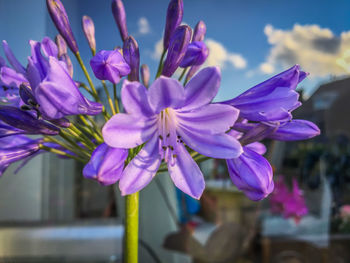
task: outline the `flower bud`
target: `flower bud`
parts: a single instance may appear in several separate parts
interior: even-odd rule
[[[113,0],[112,5],[112,11],[114,18],[119,30],[121,37],[123,41],[124,42],[128,36],[128,32],[126,22],[126,15],[124,7],[122,0]]]
[[[121,54],[116,50],[109,51],[105,50],[101,50],[91,59],[90,64],[93,71],[96,77],[101,80],[108,80],[115,84],[119,83],[121,77],[130,74],[130,68]]]
[[[171,38],[166,59],[164,63],[162,74],[163,75],[169,77],[174,73],[180,64],[184,57],[186,53],[191,37],[191,29],[190,27],[186,25],[182,25],[177,28]]]
[[[145,87],[148,87],[149,85],[150,73],[149,68],[147,64],[143,64],[141,67],[141,78],[143,83]]]
[[[69,47],[73,53],[77,53],[78,51],[78,47],[72,31],[66,11],[61,1],[59,0],[46,0],[48,10],[51,17],[57,29],[67,43]]]
[[[209,50],[204,43],[200,41],[196,41],[189,44],[185,55],[182,61],[181,62],[180,67],[185,68],[191,66],[198,66],[203,64],[207,58],[209,54]]]
[[[204,22],[203,21],[199,21],[196,25],[194,30],[193,39],[192,37],[192,42],[199,41],[203,41],[206,33],[206,26]]]
[[[139,79],[140,57],[138,45],[135,39],[131,36],[129,36],[125,41],[123,47],[123,55],[126,62],[130,67],[131,71],[129,77],[130,81],[139,81]]]
[[[177,27],[181,24],[183,16],[183,1],[181,0],[171,0],[168,6],[167,12],[165,29],[164,33],[163,44],[164,50],[168,49],[170,42],[170,40]]]
[[[105,185],[110,185],[116,183],[120,178],[124,167],[124,163],[128,155],[128,151],[126,149],[114,148],[108,146],[107,144],[103,143],[96,148],[92,154],[90,160],[84,168],[83,173],[84,177],[91,179],[97,180],[100,184]]]
[[[91,49],[94,54],[96,50],[95,32],[95,29],[93,21],[89,16],[83,16],[82,19],[82,25],[85,36],[87,38],[90,48]]]
[[[58,56],[58,48],[54,41],[52,40],[48,37],[44,37],[42,41],[41,42],[41,49],[46,57],[52,56],[57,58]]]
[[[74,71],[72,62],[68,54],[64,54],[63,56],[62,54],[61,60],[63,60],[65,62],[66,68],[71,78],[73,78],[73,75]]]
[[[259,154],[251,150],[247,147],[243,147],[244,152],[237,158],[226,160],[230,177],[233,182],[239,190],[243,191],[246,196],[250,199],[254,201],[258,201],[266,197],[273,191],[274,187],[272,167],[266,159]]]
[[[58,56],[59,58],[63,56],[65,54],[67,54],[67,46],[66,42],[60,34],[58,34],[55,39],[56,44],[58,48]]]

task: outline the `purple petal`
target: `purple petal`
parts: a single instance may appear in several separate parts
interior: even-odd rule
[[[93,152],[90,160],[86,165],[83,170],[83,175],[87,178],[96,180],[103,185],[108,185],[113,184],[119,180],[123,171],[124,163],[128,155],[128,151],[124,149],[116,148],[109,147],[107,144],[103,143],[96,148]]]
[[[125,40],[128,36],[128,34],[126,22],[126,15],[124,7],[122,0],[113,0],[112,5],[112,11],[114,18],[119,30],[122,40],[125,41]]]
[[[320,131],[318,127],[313,123],[309,121],[305,120],[300,120],[296,119],[279,126],[278,128],[274,133],[268,136],[268,138],[276,140],[285,141],[305,140],[316,136],[320,134]]]
[[[179,125],[188,129],[188,130],[195,131],[201,133],[208,133],[212,134],[223,133],[229,130],[233,125],[237,119],[239,114],[239,111],[233,107],[228,105],[218,104],[210,104],[206,106],[193,111],[185,112],[177,111],[176,115]]]
[[[149,141],[145,145],[126,167],[123,173],[119,183],[119,187],[122,193],[122,195],[126,195],[134,193],[142,189],[152,180],[156,173],[161,163],[161,161],[158,149],[158,138],[154,137]]]
[[[206,26],[204,22],[202,21],[200,21],[196,24],[193,35],[192,42],[197,41],[203,41],[206,33]]]
[[[48,37],[44,37],[44,38],[41,43],[41,48],[43,52],[46,57],[52,56],[54,57],[58,57],[58,48],[54,41],[52,40]]]
[[[149,89],[148,96],[148,100],[151,107],[154,113],[158,114],[159,113],[166,108],[170,107],[175,109],[179,108],[183,105],[185,96],[185,92],[183,87],[180,82],[174,79],[169,78],[161,76],[153,82]]]
[[[135,39],[131,36],[130,36],[125,39],[123,47],[123,55],[126,62],[130,67],[131,71],[129,75],[129,79],[132,81],[139,81],[139,79],[140,57],[138,44]]]
[[[149,86],[150,72],[149,68],[147,64],[143,64],[141,67],[140,72],[141,70],[141,75],[142,83],[145,84],[143,85],[147,87]]]
[[[40,79],[43,80],[47,74],[49,64],[45,57],[42,55],[41,50],[41,43],[36,41],[30,40],[29,42],[31,46],[31,61],[36,69],[40,76]],[[36,87],[32,87],[33,91],[35,88]]]
[[[209,157],[216,158],[224,159],[231,158],[237,158],[242,152],[242,148],[239,142],[233,137],[226,134],[219,134],[213,135],[200,133],[193,131],[187,129],[182,127],[177,129],[178,133],[181,137],[184,142],[191,148],[199,153]]]
[[[121,97],[124,108],[125,109],[127,113],[131,114],[140,115],[147,117],[148,117],[154,114],[146,98],[148,98],[148,92],[146,88],[140,83],[135,81],[131,82],[127,80],[125,80],[122,87],[121,92]]]
[[[18,88],[22,83],[27,82],[27,80],[21,73],[17,73],[16,71],[11,68],[5,66],[0,68],[0,81],[5,85],[9,87],[14,87]]]
[[[209,54],[209,50],[206,46],[204,42],[198,41],[196,41],[189,44],[185,55],[183,59],[180,64],[180,67],[185,68],[190,66],[201,65],[204,63],[207,58]]]
[[[21,64],[16,58],[13,53],[8,44],[4,39],[3,42],[3,47],[5,55],[8,61],[15,71],[16,70],[18,73],[25,74],[25,69]]]
[[[244,134],[240,139],[241,144],[244,145],[249,144],[254,142],[263,140],[264,139],[274,132],[277,128],[276,126],[272,126],[266,125],[262,123],[254,123],[254,128],[251,129]]]
[[[199,199],[201,196],[205,187],[205,183],[203,175],[198,166],[196,162],[195,162],[182,144],[178,144],[176,151],[177,155],[175,165],[168,164],[168,169],[172,180],[176,186],[178,188],[185,193],[189,195],[194,198]]]
[[[246,145],[245,148],[247,148],[261,155],[264,155],[265,154],[267,150],[266,146],[262,143],[258,142],[253,142],[253,143]]]
[[[203,69],[192,78],[185,87],[185,92],[186,100],[183,108],[182,109],[183,111],[188,110],[192,110],[200,107],[206,105],[211,102],[216,95],[220,87],[221,75],[220,69],[217,67],[208,67]]]
[[[104,126],[102,130],[104,140],[109,146],[117,148],[133,148],[137,146],[142,144],[151,138],[154,134],[157,128],[156,121],[157,123],[157,118],[143,118],[136,116],[125,114],[120,113],[113,116]]]
[[[273,174],[271,166],[265,158],[244,146],[244,151],[240,157],[233,159],[227,160],[227,164],[229,172],[231,179],[238,189],[244,192],[244,193],[250,200],[257,201],[263,199],[273,191],[274,187],[273,178],[272,180]]]
[[[164,30],[163,46],[165,51],[168,47],[170,42],[170,40],[176,29],[181,23],[183,16],[183,0],[171,0],[168,6],[166,19],[165,32]]]

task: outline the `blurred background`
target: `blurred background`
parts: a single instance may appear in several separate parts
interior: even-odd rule
[[[350,262],[350,104],[350,3],[346,0],[244,1],[184,0],[184,22],[192,27],[201,19],[207,24],[206,43],[211,52],[205,65],[216,65],[222,68],[222,86],[216,101],[229,99],[295,64],[311,74],[298,87],[304,105],[295,111],[295,118],[313,121],[320,127],[322,134],[313,140],[289,143],[265,141],[268,151],[265,156],[274,167],[277,192],[262,202],[251,202],[234,187],[228,176],[225,162],[212,161],[201,164],[208,186],[199,202],[176,190],[167,174],[159,174],[146,189],[141,191],[140,230],[140,262],[194,263],[205,262],[279,263],[284,262]],[[82,177],[80,164],[45,154],[36,157],[17,173],[15,165],[10,167],[0,180],[0,262],[122,262],[124,201],[116,187],[103,187]],[[0,39],[6,39],[19,60],[25,65],[30,51],[28,40],[41,40],[45,35],[54,38],[57,33],[47,12],[45,0],[0,0]],[[139,42],[142,63],[148,64],[154,77],[160,56],[163,30],[168,1],[154,0],[143,1],[127,0],[125,6],[129,33]],[[81,19],[84,14],[90,16],[95,21],[97,49],[112,49],[123,44],[111,13],[110,0],[63,0],[81,53],[87,64],[92,56],[81,29]],[[293,196],[300,203],[290,214],[278,200],[279,192],[299,193]],[[83,74],[74,60],[74,79],[83,79]]]

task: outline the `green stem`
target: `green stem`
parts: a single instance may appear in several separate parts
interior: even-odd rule
[[[100,129],[93,119],[92,117],[87,115],[86,117],[90,122],[93,126],[95,130],[101,138],[103,137]]]
[[[104,89],[104,90],[106,94],[107,98],[112,114],[113,115],[115,115],[116,114],[115,109],[113,103],[113,102],[109,93],[108,88],[105,82],[105,81],[102,80],[101,82],[102,82]]]
[[[73,124],[66,130],[69,130],[73,135],[77,137],[75,138],[81,141],[81,142],[85,142],[86,145],[87,143],[87,148],[93,150],[97,147],[96,146],[91,140],[88,136],[87,136]]]
[[[51,148],[41,144],[40,146],[39,144],[39,148],[46,151],[63,156],[85,163],[84,159],[81,158],[77,156],[69,154],[63,151],[53,148]]]
[[[185,75],[188,69],[189,68],[184,68],[178,80],[181,81]]]
[[[156,78],[158,78],[161,74],[163,67],[163,60],[166,53],[166,50],[162,50],[164,51],[162,52],[158,67],[157,74],[156,73]]]
[[[98,94],[96,90],[88,72],[80,55],[79,51],[75,52],[77,53],[74,53],[76,58],[77,58],[79,64],[82,69],[87,80],[89,84],[91,89],[94,96],[97,101],[100,101]]]
[[[125,232],[125,263],[138,263],[138,230],[139,208],[139,192],[126,196],[126,200],[125,211],[126,215]]]
[[[114,100],[116,112],[118,113],[120,112],[118,99],[117,94],[117,88],[116,84],[113,84],[113,88]]]

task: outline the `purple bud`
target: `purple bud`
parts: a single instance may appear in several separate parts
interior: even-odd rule
[[[179,25],[181,24],[183,16],[183,1],[181,0],[171,0],[168,6],[166,20],[163,43],[164,50],[168,49],[170,42],[171,39],[173,34]]]
[[[123,47],[123,55],[126,62],[130,67],[131,71],[129,77],[130,81],[139,81],[139,79],[140,57],[138,45],[135,39],[131,36],[129,36],[125,41]]]
[[[267,137],[274,140],[287,141],[305,140],[319,135],[320,134],[320,130],[319,129],[315,124],[311,122],[306,120],[301,120],[295,119],[293,120],[280,125],[276,131]]]
[[[196,41],[189,44],[185,55],[182,61],[181,62],[180,67],[184,68],[190,66],[198,66],[203,64],[207,58],[209,54],[209,50],[204,43],[200,41]]]
[[[73,76],[74,71],[72,62],[68,54],[64,54],[61,56],[61,60],[65,62],[66,68],[70,76],[70,77],[74,77]]]
[[[143,83],[145,87],[148,87],[149,86],[150,72],[149,68],[147,64],[143,64],[141,67],[141,78]]]
[[[108,146],[107,144],[103,143],[96,148],[92,154],[90,161],[86,165],[83,170],[83,174],[85,178],[97,180],[100,184],[105,185],[110,185],[116,183],[120,178],[124,167],[124,163],[128,155],[128,151],[126,149],[114,148]]]
[[[17,60],[8,44],[4,39],[3,42],[3,47],[5,55],[8,61],[15,71],[19,72],[17,73],[25,74],[25,69],[18,60]]]
[[[52,40],[48,37],[44,37],[44,38],[41,42],[41,48],[43,52],[46,57],[52,56],[57,58],[58,56],[58,48],[54,41]]]
[[[19,90],[19,94],[23,102],[28,105],[37,105],[36,99],[35,98],[32,92],[31,88],[23,84],[21,84]]]
[[[119,51],[115,50],[110,51],[102,50],[93,57],[90,62],[91,67],[96,77],[101,80],[108,80],[115,84],[119,83],[121,77],[128,75],[130,72],[130,68]]]
[[[206,26],[204,22],[203,21],[199,21],[196,25],[194,30],[193,39],[192,37],[192,42],[199,41],[203,41],[206,33]]]
[[[56,135],[59,133],[59,129],[56,127],[42,120],[37,119],[31,114],[15,107],[0,105],[0,120],[1,120],[9,125],[14,127],[25,131],[29,134],[37,134]]]
[[[178,67],[183,59],[186,53],[191,37],[191,29],[190,27],[186,25],[182,25],[177,28],[171,38],[166,59],[164,63],[162,74],[163,75],[167,77],[171,77]]]
[[[121,37],[123,41],[124,42],[128,36],[128,32],[126,22],[126,15],[123,3],[121,0],[113,0],[112,3],[112,11],[114,18],[119,30]]]
[[[274,189],[273,174],[272,168],[268,161],[263,157],[259,154],[251,150],[247,147],[243,147],[244,152],[242,153],[240,157],[234,159],[226,160],[227,162],[228,169],[231,179],[238,189],[244,192],[245,195],[250,199],[254,201],[258,201],[268,196]]]
[[[66,11],[61,1],[59,0],[46,0],[48,10],[51,17],[57,29],[67,43],[69,47],[73,53],[77,53],[78,51],[78,47],[72,31]]]
[[[58,56],[59,58],[65,54],[67,54],[67,46],[66,42],[60,34],[58,34],[55,39],[56,44],[58,48]]]
[[[82,25],[85,36],[87,39],[90,47],[93,52],[95,52],[96,48],[95,33],[95,29],[93,21],[89,16],[83,16],[82,21]]]

